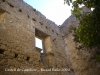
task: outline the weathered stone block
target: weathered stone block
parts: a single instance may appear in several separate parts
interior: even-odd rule
[[[15,56],[15,54],[8,51],[5,51],[4,53],[5,57],[3,58],[14,58]]]

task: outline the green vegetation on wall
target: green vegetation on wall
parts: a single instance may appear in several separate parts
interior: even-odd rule
[[[64,0],[66,4],[67,3],[69,6],[72,2],[72,14],[80,21],[80,25],[79,26],[76,30],[76,35],[78,36],[78,40],[85,46],[100,46],[100,12],[99,14],[100,8],[100,0],[73,0],[75,1],[71,0]],[[94,10],[89,13],[82,13],[84,14],[80,13],[80,10],[82,10],[82,7],[79,6],[83,5],[90,9],[93,8]]]

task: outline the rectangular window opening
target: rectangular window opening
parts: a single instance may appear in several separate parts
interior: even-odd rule
[[[52,46],[51,43],[50,37],[47,33],[43,32],[40,30],[36,28],[35,29],[35,45],[37,52],[38,50],[41,54],[45,54],[44,55],[52,50],[51,47]]]
[[[42,51],[39,53],[44,53],[43,46],[43,40],[42,40],[37,37],[35,37],[35,42],[36,40],[35,45],[36,47]]]

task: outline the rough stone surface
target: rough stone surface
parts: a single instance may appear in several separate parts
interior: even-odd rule
[[[65,43],[61,34],[60,29],[55,23],[49,20],[43,15],[38,11],[30,6],[22,0],[0,0],[0,75],[69,75],[71,74],[67,71],[41,71],[41,68],[46,69],[53,68],[57,69],[56,68],[62,69],[64,68],[68,69],[70,68],[68,64],[67,57],[65,49]],[[44,53],[43,60],[41,60],[40,54],[41,54],[39,49],[35,47],[35,38],[36,36],[42,39],[44,44]],[[29,70],[33,69],[37,69],[39,71],[27,71],[27,69]],[[74,73],[73,71],[70,73]],[[17,70],[19,71],[16,71]]]
[[[79,22],[75,20],[75,18],[74,16],[70,16],[63,24],[63,25],[59,27],[53,22],[49,20],[43,15],[38,11],[30,6],[22,0],[0,0],[0,75],[100,75],[99,68],[100,70],[100,64],[95,62],[94,58],[93,60],[92,58],[95,51],[94,49],[90,50],[85,48],[82,49],[84,50],[77,50],[76,47],[78,47],[82,44],[78,43],[75,43],[73,35],[74,34],[72,30],[72,32],[70,32],[70,27],[77,27]],[[35,42],[35,37],[36,37],[40,38],[43,42],[43,44],[44,54],[40,53],[41,49],[40,49],[35,46],[36,40]],[[53,68],[57,70],[56,71],[52,71],[49,69],[53,69]],[[65,71],[61,71],[62,68]],[[66,71],[69,69],[70,69],[70,71]]]
[[[69,64],[70,62],[74,70],[75,74],[76,75],[100,75],[100,67],[98,67],[100,64],[100,62],[97,62],[94,56],[96,52],[97,49],[93,47],[92,48],[86,47],[82,47],[81,43],[75,41],[74,38],[75,38],[74,33],[75,35],[74,31],[76,31],[72,28],[76,28],[80,25],[78,23],[80,22],[74,19],[76,18],[74,16],[70,16],[63,24],[60,28],[61,28],[61,31],[64,38],[67,49],[67,52],[69,56],[70,61]],[[87,12],[85,11],[90,12],[90,10],[89,10],[85,7],[84,7],[82,12]],[[99,50],[100,52],[100,49]]]

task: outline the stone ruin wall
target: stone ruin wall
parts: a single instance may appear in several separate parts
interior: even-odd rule
[[[93,58],[94,49],[91,50],[87,49],[79,50],[75,48],[81,45],[79,44],[81,43],[75,43],[73,35],[74,34],[72,30],[72,32],[70,32],[70,26],[74,26],[77,27],[79,22],[75,20],[76,19],[72,16],[67,19],[63,24],[63,25],[59,27],[53,22],[49,20],[43,15],[38,11],[27,4],[21,0],[0,0],[0,75],[74,75],[74,71],[75,73],[75,75],[98,75],[100,74],[99,71],[100,66],[98,62],[97,64]],[[24,71],[16,72],[6,71],[4,70],[8,68],[32,68],[36,69],[45,68],[70,68],[71,70],[70,72],[64,71],[65,72],[58,71],[60,72],[45,72],[47,71],[41,72],[42,71],[36,72],[38,71],[30,72]],[[36,44],[35,37],[36,36],[42,39],[45,47],[44,48],[45,53],[42,61],[41,58],[40,49],[35,47],[35,42]]]
[[[100,75],[100,62],[97,62],[94,56],[95,52],[96,52],[97,48],[94,48],[82,47],[81,43],[77,42],[74,40],[75,36],[74,37],[75,31],[73,28],[77,28],[79,25],[79,21],[76,20],[74,16],[70,16],[62,25],[60,28],[62,33],[63,33],[64,38],[66,46],[67,46],[68,53],[70,60],[71,63],[75,73],[75,75]],[[83,8],[84,11],[90,11],[86,8]]]
[[[23,71],[17,72],[5,71],[5,69],[10,68],[21,68],[19,69],[26,68],[32,68],[36,69],[45,68],[69,68],[67,59],[65,49],[66,48],[65,43],[63,39],[64,39],[60,31],[60,28],[53,22],[52,22],[49,20],[38,11],[27,4],[21,0],[0,0],[0,75],[68,75],[71,73],[66,71],[62,72],[61,71],[57,72],[45,72],[47,71],[41,72],[29,72]],[[40,49],[36,48],[35,45],[35,36],[37,36],[41,38],[44,42],[45,50],[44,61],[41,61],[40,54]]]

